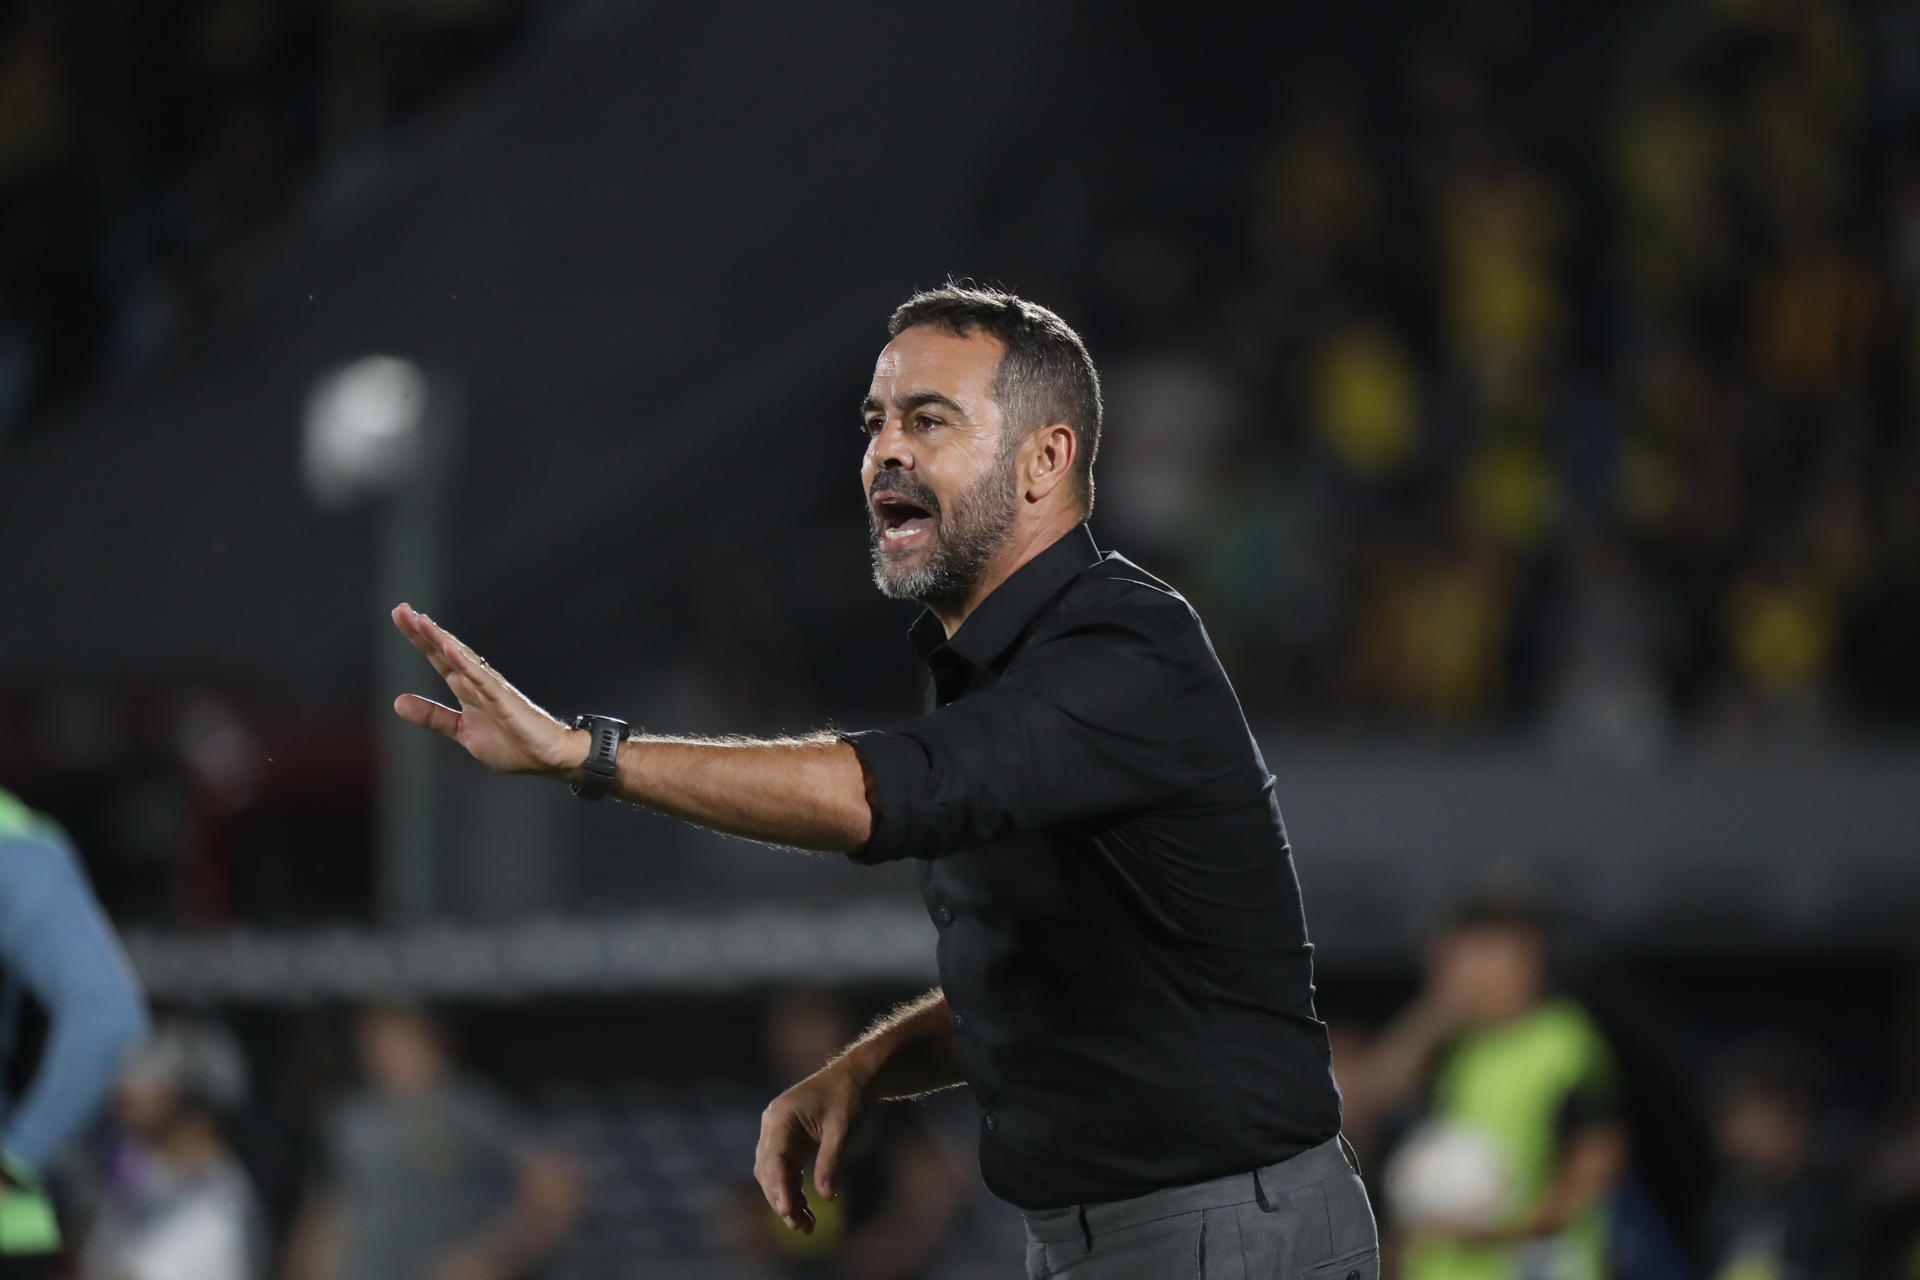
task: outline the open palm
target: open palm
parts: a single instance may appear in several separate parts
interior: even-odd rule
[[[478,761],[497,772],[567,775],[585,759],[587,746],[585,731],[571,730],[529,699],[464,644],[424,615],[403,602],[391,612],[395,625],[443,677],[459,705],[458,710],[411,693],[398,696],[393,707],[402,718],[456,741]]]

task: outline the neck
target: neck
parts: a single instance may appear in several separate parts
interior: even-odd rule
[[[1069,511],[1018,527],[989,560],[972,589],[957,603],[928,604],[928,609],[940,623],[949,639],[956,633],[969,615],[995,590],[1023,566],[1081,523],[1082,518],[1077,511]]]

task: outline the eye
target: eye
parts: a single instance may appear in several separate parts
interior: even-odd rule
[[[916,425],[924,430],[933,428],[943,425],[942,419],[926,414],[918,414],[916,418]]]
[[[870,438],[877,434],[882,426],[883,420],[876,416],[864,419],[861,425],[862,434]]]

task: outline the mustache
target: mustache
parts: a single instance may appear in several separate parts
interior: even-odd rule
[[[869,491],[870,504],[880,493],[891,492],[927,511],[929,515],[937,518],[940,514],[939,502],[930,489],[904,476],[883,471],[875,480]]]

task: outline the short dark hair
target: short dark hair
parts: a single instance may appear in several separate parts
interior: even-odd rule
[[[1760,1097],[1810,1112],[1820,1102],[1825,1082],[1824,1064],[1819,1054],[1805,1043],[1777,1035],[1759,1035],[1740,1044],[1725,1059],[1719,1073],[1719,1086],[1722,1099],[1743,1095]]]
[[[1552,921],[1550,913],[1538,895],[1524,888],[1508,886],[1479,890],[1458,901],[1447,918],[1446,931],[1451,933],[1489,931],[1532,934],[1545,938],[1551,931]]]
[[[1048,425],[1061,422],[1075,429],[1081,448],[1075,460],[1075,481],[1083,513],[1092,511],[1094,492],[1092,468],[1100,440],[1102,405],[1099,377],[1092,359],[1079,335],[1057,313],[1001,289],[951,282],[939,288],[914,293],[893,312],[887,328],[892,336],[916,325],[932,325],[961,338],[980,331],[1001,342],[1005,349],[990,385],[1013,433],[1002,442],[1005,448]]]

